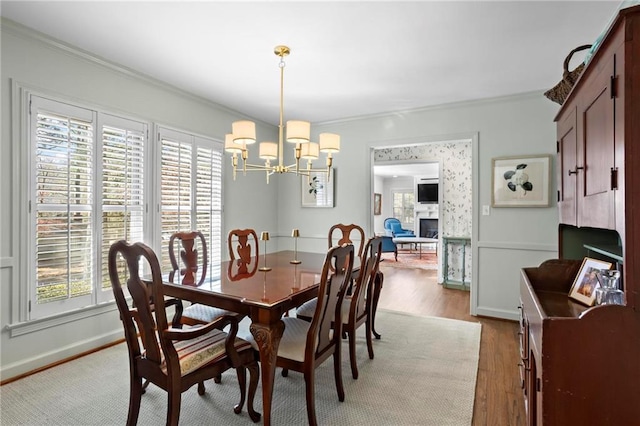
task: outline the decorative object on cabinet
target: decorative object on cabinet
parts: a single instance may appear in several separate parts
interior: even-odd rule
[[[550,171],[551,155],[533,155],[531,156],[501,157],[492,159],[492,180],[493,184],[492,197],[492,207],[549,207]]]
[[[301,177],[301,201],[302,207],[313,207],[330,208],[334,207],[334,185],[336,178],[335,168],[332,173],[333,177],[330,179],[326,173],[321,173],[311,172],[310,177]]]
[[[598,305],[625,305],[625,301],[624,292],[619,287],[620,271],[613,269],[603,269],[598,272],[597,277],[600,285],[596,288],[595,295],[595,303]]]
[[[591,48],[591,44],[580,46],[572,50],[564,60],[563,69],[563,76],[559,83],[549,90],[544,93],[544,96],[556,103],[562,105],[585,67],[585,63],[582,62],[570,72],[568,68],[573,55],[577,52]]]
[[[374,193],[373,210],[373,214],[376,215],[381,215],[381,194],[377,193]]]
[[[596,289],[599,285],[598,276],[599,271],[605,269],[609,269],[612,267],[612,263],[603,261],[596,259],[585,257],[569,293],[569,297],[588,306],[592,306],[595,302],[596,296]]]

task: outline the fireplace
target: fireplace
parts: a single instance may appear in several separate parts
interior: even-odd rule
[[[419,229],[419,236],[429,238],[437,238],[438,234],[438,218],[420,218]]]

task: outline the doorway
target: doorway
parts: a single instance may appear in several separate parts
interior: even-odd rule
[[[466,139],[462,139],[427,142],[403,143],[373,146],[371,154],[371,181],[373,192],[378,192],[378,188],[384,187],[384,179],[375,172],[384,166],[392,166],[398,169],[404,167],[408,169],[422,167],[424,172],[427,164],[435,164],[438,171],[436,176],[426,176],[418,171],[402,184],[417,192],[418,179],[436,179],[439,187],[438,203],[422,204],[415,202],[414,231],[418,237],[423,231],[420,225],[423,219],[437,219],[438,236],[472,236],[473,228],[474,195],[473,190],[473,138]],[[472,251],[460,252],[453,248],[447,257],[448,276],[459,276],[464,272],[466,280],[472,282],[474,260]],[[384,228],[380,225],[386,217],[393,216],[388,203],[386,205],[383,192],[381,216],[372,216],[371,221],[375,233],[384,233]],[[438,282],[443,282],[443,256],[438,256]],[[439,237],[437,253],[442,254],[442,241]],[[433,220],[429,225],[433,226]]]

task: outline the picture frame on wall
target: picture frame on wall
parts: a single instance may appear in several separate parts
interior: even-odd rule
[[[532,155],[530,156],[498,157],[492,159],[492,207],[550,207],[551,155]]]
[[[332,168],[330,180],[327,173],[319,172],[311,172],[309,176],[301,176],[301,207],[320,208],[334,208],[334,188],[336,176],[336,170]]]
[[[597,276],[597,271],[604,269],[611,269],[612,263],[593,258],[585,257],[578,273],[570,290],[569,297],[587,306],[592,306],[595,301],[596,288],[600,286]]]
[[[381,194],[379,193],[374,193],[373,204],[373,214],[376,215],[381,215]]]

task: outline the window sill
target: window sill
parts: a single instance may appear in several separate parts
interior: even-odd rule
[[[6,328],[9,332],[11,338],[43,330],[49,328],[54,327],[107,313],[118,310],[116,304],[112,301],[89,307],[84,308],[61,314],[44,318],[7,325]]]

